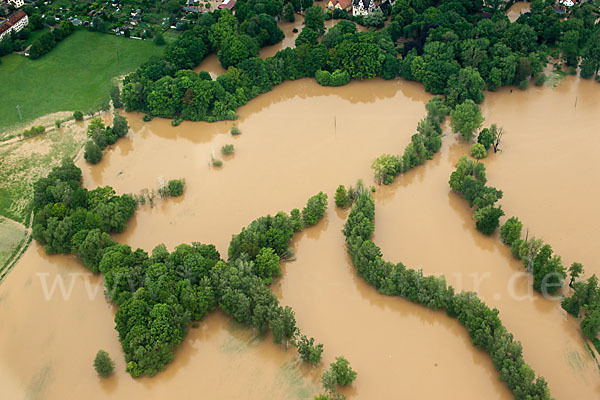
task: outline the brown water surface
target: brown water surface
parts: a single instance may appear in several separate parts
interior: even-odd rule
[[[351,184],[359,178],[372,183],[371,160],[382,153],[399,153],[408,142],[430,96],[417,84],[399,80],[354,82],[341,88],[322,88],[309,79],[282,84],[239,109],[241,136],[229,135],[232,122],[206,123],[183,122],[178,128],[159,118],[145,124],[138,113],[126,115],[133,130],[110,150],[96,167],[80,162],[86,187],[111,184],[119,193],[156,189],[160,180],[185,178],[185,195],[139,207],[127,229],[115,239],[149,251],[161,241],[170,248],[193,241],[215,244],[224,257],[231,235],[260,215],[303,206],[308,197],[322,190],[332,196],[338,183]],[[0,287],[0,319],[5,322],[0,333],[0,387],[2,398],[134,398],[197,397],[198,390],[212,399],[278,399],[311,398],[318,390],[320,370],[298,364],[297,354],[231,322],[223,313],[212,314],[191,330],[166,371],[152,378],[132,379],[124,371],[124,361],[113,322],[114,310],[96,290],[101,282],[70,257],[45,255],[34,243]],[[442,313],[379,294],[356,275],[345,252],[341,230],[347,212],[331,207],[323,221],[294,238],[297,261],[284,264],[283,277],[272,286],[283,304],[294,307],[299,327],[325,345],[324,362],[330,363],[336,355],[345,355],[360,375],[346,395],[355,399],[400,398],[510,399],[512,395],[499,380],[489,357],[472,346],[463,327]],[[526,362],[547,378],[556,399],[592,399],[600,397],[600,373],[584,345],[574,320],[566,318],[557,303],[529,294],[530,284],[497,237],[485,238],[476,231],[465,201],[450,192],[447,181],[454,164],[469,148],[446,135],[442,152],[429,162],[375,193],[377,213],[375,240],[389,260],[424,269],[426,274],[444,274],[457,289],[477,290],[490,306],[497,307],[504,324],[523,343]],[[600,175],[591,152],[597,147],[597,84],[568,78],[557,88],[532,88],[525,92],[502,91],[489,95],[483,107],[487,120],[505,126],[504,151],[487,159],[490,183],[506,191],[502,204],[509,215],[518,214],[536,234],[551,242],[566,260],[581,259],[593,271],[592,244],[597,235],[594,223],[595,182]],[[116,375],[107,380],[99,379],[90,365],[99,348],[108,350],[117,363]],[[73,283],[68,302],[58,292],[46,302],[42,282],[50,284],[59,276],[68,288]],[[236,154],[224,159],[223,168],[209,167],[210,156],[220,157],[221,145],[233,142]]]

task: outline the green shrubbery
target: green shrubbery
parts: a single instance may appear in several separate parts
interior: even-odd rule
[[[448,315],[457,319],[467,330],[473,344],[489,354],[502,380],[517,398],[551,399],[546,381],[541,377],[535,378],[535,373],[523,360],[521,346],[500,322],[497,309],[491,309],[480,300],[474,292],[455,294],[454,289],[447,285],[443,277],[424,276],[422,271],[411,270],[401,263],[395,264],[384,260],[380,249],[370,240],[374,230],[375,204],[367,191],[357,197],[343,230],[351,259],[359,274],[369,283],[378,289],[380,293],[388,295],[397,295],[435,310],[440,309],[445,310]]]
[[[237,321],[255,328],[262,333],[270,326],[275,343],[291,342],[296,345],[302,358],[313,363],[319,363],[323,345],[315,345],[313,339],[307,339],[297,328],[293,311],[288,307],[281,307],[276,297],[265,284],[271,282],[273,276],[279,275],[279,258],[287,254],[289,242],[295,232],[303,227],[298,225],[299,213],[296,209],[290,216],[284,213],[259,218],[231,239],[228,262],[223,261],[214,246],[196,243],[179,245],[170,254],[164,245],[157,245],[150,255],[140,249],[134,251],[128,246],[113,242],[107,233],[124,231],[126,222],[134,213],[135,201],[130,195],[116,196],[113,188],[105,187],[89,191],[81,186],[81,170],[68,159],[61,166],[54,168],[46,178],[42,178],[35,183],[33,234],[34,239],[44,246],[47,253],[73,253],[91,272],[104,274],[105,296],[118,307],[115,320],[127,364],[127,371],[135,377],[145,373],[151,376],[164,369],[175,356],[174,351],[185,336],[190,322],[199,320],[218,306]],[[304,214],[311,223],[324,214],[322,193],[310,199]],[[107,375],[112,369],[112,362],[105,352],[99,352],[94,365],[100,374]],[[168,189],[175,192],[182,190],[181,181],[169,181]]]
[[[41,126],[34,126],[32,127],[28,130],[24,130],[23,133],[23,137],[29,137],[41,134],[45,132],[45,127]]]
[[[350,76],[347,71],[336,70],[331,73],[328,71],[318,70],[315,74],[315,78],[318,83],[323,86],[342,86],[347,84],[350,80]]]
[[[448,107],[445,106],[441,97],[437,96],[429,101],[427,105],[427,116],[418,123],[417,130],[418,133],[411,137],[411,141],[406,147],[402,156],[385,154],[374,160],[371,166],[374,171],[376,181],[381,184],[391,184],[396,176],[424,163],[427,160],[432,158],[434,153],[438,152],[441,147],[442,142],[441,137],[442,132],[441,125],[449,111]]]
[[[92,119],[88,127],[87,132],[88,136],[93,140],[86,142],[84,156],[85,160],[92,164],[98,163],[102,158],[102,150],[108,146],[114,144],[119,138],[123,137],[127,134],[129,127],[126,118],[115,112],[113,119],[113,127],[106,127],[100,118],[96,118]]]
[[[227,144],[223,146],[222,145],[221,152],[224,155],[230,155],[234,153],[234,145],[232,144]]]

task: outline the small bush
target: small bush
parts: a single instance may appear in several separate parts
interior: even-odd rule
[[[241,132],[239,128],[235,125],[233,125],[230,132],[232,135],[236,136],[240,134],[241,134]]]
[[[180,180],[170,180],[167,185],[169,195],[175,197],[182,195],[184,190],[184,182],[181,178]]]
[[[99,375],[103,377],[107,377],[113,373],[114,369],[114,363],[107,352],[103,350],[99,350],[96,355],[93,365],[96,371]]]
[[[234,145],[232,144],[227,144],[223,146],[222,145],[221,152],[224,155],[229,155],[234,153]]]
[[[59,119],[60,120],[56,120],[55,123],[56,128],[60,128],[62,123],[63,122]]]
[[[474,158],[479,160],[480,159],[485,158],[487,155],[487,151],[484,145],[480,143],[476,143],[471,146],[470,153],[470,155]]]
[[[534,84],[537,86],[542,86],[547,80],[547,76],[543,73],[541,74],[539,74],[535,79]]]
[[[529,80],[527,79],[526,79],[519,82],[518,86],[521,90],[525,90],[527,89],[529,84]]]
[[[183,122],[183,119],[181,117],[177,117],[179,118],[176,118],[171,121],[171,125],[175,127],[179,125]]]
[[[88,163],[93,164],[97,164],[101,160],[103,156],[101,148],[93,141],[88,141],[85,146],[84,158]]]
[[[217,159],[213,159],[212,161],[212,165],[216,167],[220,167],[224,164],[223,163],[221,160]]]
[[[80,111],[75,111],[73,114],[73,118],[77,121],[82,121],[83,119],[83,113]]]
[[[154,43],[159,46],[162,46],[166,44],[164,37],[163,37],[162,33],[157,33],[154,39]]]
[[[576,68],[571,66],[570,68],[569,66],[569,75],[576,75],[577,73],[577,72]]]
[[[41,126],[34,127],[36,126],[31,127],[29,130],[24,130],[23,135],[25,137],[29,137],[41,134],[45,132],[45,127]]]
[[[144,122],[148,122],[152,120],[153,118],[153,116],[149,115],[144,115],[142,119],[143,119]]]
[[[597,76],[596,74],[595,80],[600,83],[600,74],[598,74]]]
[[[335,201],[336,206],[337,206],[341,208],[347,208],[351,206],[352,204],[352,200],[348,195],[348,193],[344,185],[339,185],[336,191],[334,199]]]

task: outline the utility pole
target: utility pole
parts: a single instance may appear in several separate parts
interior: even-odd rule
[[[18,104],[16,107],[18,111],[20,119],[21,120],[22,120],[22,116],[21,112],[20,107]]]

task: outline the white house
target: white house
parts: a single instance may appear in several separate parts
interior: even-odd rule
[[[8,0],[8,2],[12,4],[17,8],[19,8],[23,6],[24,4],[24,0]]]
[[[353,0],[352,9],[352,16],[367,15],[376,11],[381,10],[387,8],[392,9],[396,0]]]
[[[20,10],[19,11],[10,16],[7,20],[0,21],[0,40],[4,39],[6,35],[7,37],[13,31],[18,32],[24,28],[28,25],[28,17],[24,11]]]

